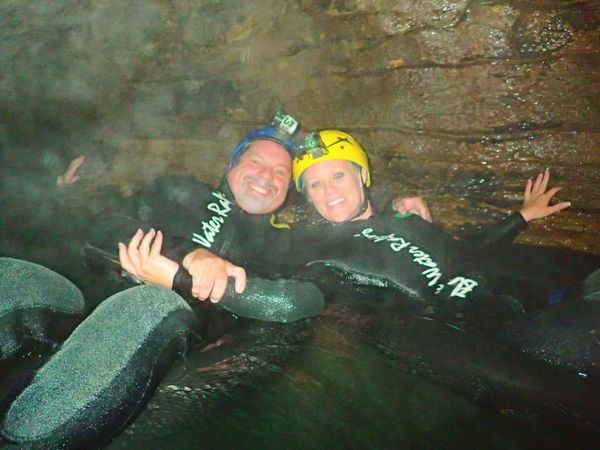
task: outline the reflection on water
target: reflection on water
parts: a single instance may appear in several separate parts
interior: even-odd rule
[[[316,334],[292,359],[251,388],[238,391],[233,395],[224,394],[207,410],[189,404],[185,392],[190,389],[181,379],[193,379],[195,355],[190,355],[186,364],[187,374],[178,373],[165,382],[170,390],[180,390],[178,409],[171,405],[150,405],[151,408],[167,408],[164,419],[171,425],[158,435],[142,414],[135,425],[109,445],[110,449],[162,448],[167,449],[220,448],[284,449],[315,448],[496,449],[534,449],[591,448],[592,440],[582,443],[582,438],[568,431],[559,431],[548,426],[527,424],[514,418],[476,406],[458,395],[444,388],[427,382],[415,375],[399,372],[392,361],[377,349],[362,342],[359,336],[346,327],[324,319],[316,325]],[[178,420],[165,416],[176,413]]]

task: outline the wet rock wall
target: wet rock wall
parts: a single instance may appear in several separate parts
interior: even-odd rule
[[[339,127],[356,135],[372,156],[376,199],[382,200],[395,193],[424,196],[430,204],[436,220],[456,234],[517,209],[525,180],[550,166],[554,183],[564,186],[559,198],[572,201],[571,209],[533,225],[521,239],[528,242],[568,246],[600,253],[600,103],[600,4],[595,1],[442,1],[298,0],[294,1],[162,0],[118,2],[114,0],[40,2],[5,0],[0,7],[0,119],[4,159],[20,158],[23,164],[39,160],[38,169],[50,172],[62,170],[70,158],[84,152],[90,156],[78,190],[92,196],[102,186],[115,185],[126,194],[164,172],[188,173],[213,183],[217,182],[229,152],[245,132],[264,123],[279,105],[296,115],[306,127]]]

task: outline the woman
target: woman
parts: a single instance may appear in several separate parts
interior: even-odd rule
[[[544,277],[530,274],[542,271],[547,251],[532,247],[526,250],[528,261],[538,255],[535,270],[527,270],[526,276],[516,271],[498,274],[500,267],[497,247],[488,247],[475,239],[464,242],[456,241],[434,225],[413,216],[408,218],[390,213],[377,214],[372,207],[367,190],[371,182],[367,154],[351,135],[338,130],[323,130],[311,134],[305,141],[302,153],[293,160],[293,172],[296,188],[303,193],[321,216],[336,226],[318,226],[303,240],[319,244],[310,247],[311,260],[348,273],[361,274],[363,282],[397,288],[410,298],[434,308],[436,317],[454,322],[452,315],[461,314],[470,324],[495,337],[505,329],[506,322],[519,318],[523,313],[543,309],[552,294],[554,303],[558,303],[555,293],[563,288],[565,278],[575,281],[591,271],[590,267],[598,258],[585,254],[581,268],[557,281],[554,271],[568,271],[563,268],[547,271],[551,276]],[[550,175],[547,171],[526,184],[524,206],[487,235],[496,235],[496,241],[508,240],[523,229],[528,221],[545,217],[570,206],[567,201],[549,205],[551,199],[560,188],[547,189]],[[520,250],[511,259],[516,263],[526,251]],[[307,245],[299,246],[296,250],[300,254]]]

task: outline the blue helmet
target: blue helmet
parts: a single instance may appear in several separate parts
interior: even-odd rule
[[[293,160],[296,152],[297,145],[293,136],[298,128],[298,122],[291,116],[286,114],[283,110],[278,110],[272,122],[271,126],[254,130],[244,137],[238,144],[232,153],[227,166],[228,171],[233,167],[239,158],[248,148],[252,142],[263,140],[270,140],[279,144],[287,150]]]

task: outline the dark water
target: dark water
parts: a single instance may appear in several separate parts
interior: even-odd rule
[[[396,448],[419,449],[532,449],[594,448],[594,438],[540,424],[532,425],[500,413],[479,407],[443,387],[426,382],[418,376],[400,372],[393,362],[376,349],[363,343],[344,327],[338,329],[331,323],[323,322],[317,325],[316,336],[304,345],[299,353],[269,376],[250,389],[231,396],[224,396],[210,409],[199,414],[193,405],[186,405],[185,384],[172,379],[164,383],[181,392],[179,409],[162,404],[167,417],[175,411],[179,419],[171,429],[158,434],[145,421],[144,412],[138,419],[140,427],[133,426],[107,447],[114,450],[123,448],[147,448],[150,437],[150,448],[180,449],[211,448],[290,448]],[[194,372],[195,368],[193,354],[188,357],[186,370]]]

